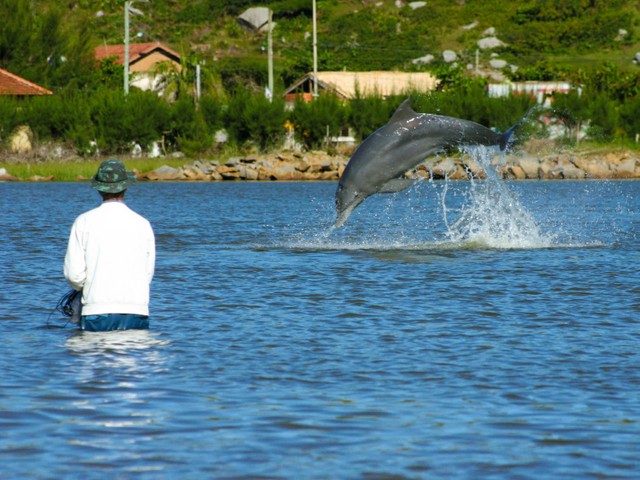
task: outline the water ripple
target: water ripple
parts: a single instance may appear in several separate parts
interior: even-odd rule
[[[490,242],[468,233],[490,223],[490,199],[497,200],[484,184],[426,182],[393,197],[369,198],[341,229],[331,230],[335,184],[142,184],[131,190],[130,204],[150,219],[157,233],[158,261],[152,292],[151,331],[80,334],[66,325],[50,312],[65,290],[60,267],[70,223],[94,199],[87,185],[0,185],[0,199],[14,198],[0,251],[10,261],[2,271],[0,383],[0,477],[14,478],[374,478],[636,478],[640,410],[638,260],[638,182],[524,182],[505,186],[535,226],[502,221]],[[29,205],[45,200],[50,206],[47,217],[34,215]]]

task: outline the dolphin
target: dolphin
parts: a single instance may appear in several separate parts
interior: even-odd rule
[[[427,157],[448,147],[471,145],[497,146],[504,150],[514,129],[525,119],[528,113],[517,123],[503,134],[499,134],[478,123],[452,117],[414,112],[408,98],[398,108],[387,123],[369,136],[361,143],[349,160],[339,181],[335,197],[337,215],[335,225],[336,229],[343,225],[356,207],[368,197],[376,193],[398,192],[412,185],[416,180],[402,178],[405,173],[423,161]]]

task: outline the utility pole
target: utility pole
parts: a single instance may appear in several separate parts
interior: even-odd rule
[[[274,85],[273,62],[273,52],[272,29],[272,11],[269,7],[268,20],[268,78],[269,100],[272,101],[274,94]]]
[[[124,93],[126,97],[129,92],[129,85],[130,43],[130,12],[138,15],[142,15],[142,12],[132,7],[135,0],[126,0],[124,3],[124,22],[125,38],[124,61]],[[137,0],[146,2],[149,0]]]
[[[199,108],[200,99],[201,95],[201,69],[200,64],[199,62],[196,66],[196,109]]]
[[[313,96],[314,98],[318,97],[318,86],[317,63],[317,46],[316,9],[316,0],[313,0],[312,16],[313,26]]]
[[[129,40],[129,17],[130,1],[125,1],[124,8],[124,16],[125,38],[124,63],[124,95],[127,96],[129,92]]]

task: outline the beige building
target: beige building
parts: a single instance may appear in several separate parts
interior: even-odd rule
[[[317,85],[319,94],[326,93],[335,94],[338,98],[347,99],[354,98],[358,92],[361,96],[372,96],[377,95],[385,97],[413,92],[428,92],[434,90],[440,81],[431,74],[422,72],[403,72],[381,71],[358,72],[338,71],[317,72]],[[314,73],[309,73],[285,90],[285,96],[287,103],[293,103],[296,99],[301,97],[306,101],[311,101],[314,84]]]
[[[134,43],[129,45],[129,60],[131,79],[131,85],[139,88],[143,90],[152,90],[156,91],[161,83],[160,64],[168,62],[168,66],[176,71],[181,71],[181,62],[180,55],[176,52],[168,47],[158,42],[151,43]],[[125,45],[105,45],[95,48],[95,59],[100,60],[114,57],[117,64],[124,65],[125,49]]]

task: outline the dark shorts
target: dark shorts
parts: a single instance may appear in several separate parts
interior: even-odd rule
[[[108,331],[117,330],[140,329],[149,329],[149,316],[129,314],[104,314],[102,315],[96,315],[82,316],[80,320],[80,329],[87,331]]]

